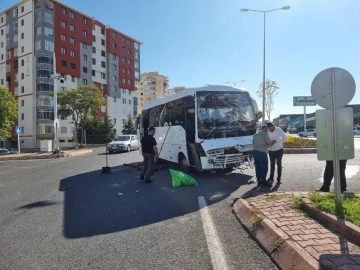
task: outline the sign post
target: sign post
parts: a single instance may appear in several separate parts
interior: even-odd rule
[[[17,141],[18,147],[18,151],[19,155],[21,150],[20,149],[20,137],[19,135],[21,131],[21,127],[20,126],[16,126],[15,130],[17,134]]]
[[[306,129],[306,106],[316,106],[316,103],[313,97],[311,96],[294,96],[293,99],[293,106],[303,106],[304,108],[304,132]]]
[[[351,123],[344,128],[341,133],[337,131],[341,125],[338,121],[339,114],[346,114],[346,110],[341,109],[351,101],[354,96],[356,87],[355,82],[351,74],[345,70],[340,68],[329,68],[320,72],[314,79],[311,86],[311,93],[318,105],[328,110],[323,113],[319,109],[316,114],[318,146],[323,146],[318,148],[318,160],[332,160],[333,166],[335,193],[335,200],[337,216],[343,219],[343,212],[341,192],[340,173],[339,161],[348,159],[354,157],[354,147],[349,145],[348,133],[352,132],[352,112],[348,113],[348,117],[343,117],[342,122],[347,122]],[[320,116],[330,114],[331,124],[331,143],[325,144],[327,134],[325,130],[328,125],[325,117]],[[353,135],[351,137],[353,141]]]

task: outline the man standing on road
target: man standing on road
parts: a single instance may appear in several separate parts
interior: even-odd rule
[[[277,182],[281,184],[282,167],[283,145],[283,143],[286,139],[286,135],[283,130],[279,127],[277,127],[270,122],[268,122],[267,125],[269,131],[268,132],[269,137],[273,141],[277,141],[269,148],[270,168],[270,176],[268,180],[269,184],[274,182],[275,160],[276,161],[277,167]]]
[[[143,137],[141,141],[143,159],[144,159],[143,165],[143,169],[140,178],[141,180],[145,180],[145,183],[151,183],[152,181],[150,178],[151,175],[154,167],[155,160],[158,156],[158,152],[157,145],[155,138],[153,137],[155,133],[155,129],[154,127],[150,127],[148,131],[148,134]]]
[[[323,179],[323,183],[322,187],[318,190],[316,191],[325,192],[329,192],[330,190],[330,186],[334,175],[333,166],[333,161],[331,160],[327,160],[324,174]],[[341,192],[343,192],[347,190],[346,177],[345,173],[347,160],[341,160],[339,161],[340,169],[340,178],[341,188]]]
[[[264,125],[260,128],[262,129],[255,134],[254,133],[253,140],[253,156],[255,165],[256,177],[258,182],[258,186],[266,185],[271,183],[266,182],[266,178],[268,170],[268,159],[267,155],[268,151],[268,147],[274,144],[275,142],[270,140],[268,133],[268,125]]]

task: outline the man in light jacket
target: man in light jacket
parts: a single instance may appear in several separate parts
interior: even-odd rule
[[[283,130],[279,127],[276,127],[273,123],[269,122],[266,124],[268,127],[268,134],[270,138],[272,141],[276,141],[273,145],[269,147],[270,169],[270,176],[268,180],[269,183],[275,182],[274,181],[275,162],[276,162],[277,168],[277,182],[281,184],[282,167],[283,145],[283,143],[286,139],[286,135]]]
[[[255,165],[256,179],[257,177],[258,186],[261,186],[270,185],[270,187],[272,183],[266,182],[266,178],[268,170],[268,159],[267,155],[268,151],[268,147],[273,145],[276,141],[271,141],[268,135],[268,129],[267,125],[262,125],[261,130],[254,134],[253,139],[253,156]]]

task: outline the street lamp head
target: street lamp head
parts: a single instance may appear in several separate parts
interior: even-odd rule
[[[250,11],[248,10],[250,9],[243,8],[239,11],[244,12]]]
[[[284,10],[289,10],[290,8],[289,4],[288,6],[285,6],[280,9]]]

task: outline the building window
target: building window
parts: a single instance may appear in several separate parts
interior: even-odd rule
[[[83,43],[82,42],[82,47],[85,49],[87,49],[87,44]]]
[[[24,107],[24,100],[21,100],[21,107]]]
[[[45,12],[44,15],[44,22],[51,24],[53,24],[53,16],[50,14]],[[64,23],[65,26],[65,22],[63,21],[61,22]]]
[[[61,34],[61,39],[62,41],[66,41],[66,36],[63,34]]]
[[[72,36],[70,39],[70,43],[73,44],[75,43],[75,40]],[[86,45],[86,44],[85,43],[85,45]]]
[[[126,105],[126,99],[124,98],[122,100],[124,105],[125,103]]]
[[[22,59],[21,62],[21,66],[24,66],[24,59]]]
[[[88,70],[87,67],[83,67],[83,73],[87,73]]]
[[[41,40],[37,40],[35,43],[35,50],[41,50],[42,46]]]
[[[83,36],[87,36],[87,31],[85,30],[83,30],[82,33]]]
[[[123,124],[126,124],[126,119],[122,119]]]
[[[101,61],[101,67],[105,68],[106,66],[105,61]]]
[[[21,12],[24,12],[24,6],[21,7]]]
[[[113,75],[112,78],[113,81],[117,81],[117,76]]]
[[[42,27],[40,26],[38,27],[36,27],[36,36],[38,36],[42,34]]]
[[[113,48],[116,49],[117,47],[117,43],[113,43]]]
[[[129,105],[131,105],[131,100],[129,98]]]
[[[83,84],[85,85],[89,84],[88,83],[87,79],[83,79]]]
[[[122,47],[122,52],[125,53],[126,52],[126,48],[124,47]]]
[[[122,79],[122,83],[125,84],[126,83],[126,79]]]
[[[101,39],[101,45],[105,46],[105,40],[103,39]]]
[[[73,57],[75,57],[75,53],[72,49],[70,52],[70,56]]]
[[[62,59],[61,64],[63,67],[67,67],[67,63],[64,59],[63,61]]]
[[[18,43],[18,36],[16,35],[13,36],[13,41],[15,44]]]
[[[66,13],[66,9],[62,7],[61,12],[61,13],[65,15]]]
[[[69,14],[71,19],[74,19],[75,18],[75,14],[73,12],[69,12],[71,13]]]
[[[25,78],[24,73],[21,73],[21,79],[23,80]]]
[[[22,113],[21,116],[21,120],[24,120],[24,113]]]
[[[97,36],[93,35],[93,42],[96,42],[96,37]]]
[[[130,76],[131,74],[131,70],[129,68],[128,73]]]
[[[46,36],[53,37],[53,29],[45,26],[44,29],[44,35]]]
[[[95,65],[96,65],[96,59],[94,58],[92,58],[92,64]]]
[[[71,76],[71,81],[74,82],[75,82],[75,77],[73,76]]]
[[[117,60],[117,55],[113,54],[113,60]]]
[[[113,92],[117,92],[117,87],[116,86],[112,86],[112,90]]]
[[[114,103],[116,103],[116,97],[114,97],[113,100]]]
[[[113,38],[117,38],[117,33],[113,32]]]
[[[92,53],[96,54],[94,53],[96,53],[96,48],[94,47],[92,47]]]
[[[66,25],[65,21],[61,21],[61,28],[65,28],[66,26]]]
[[[96,75],[96,74],[95,70],[92,70],[92,76],[95,77]]]
[[[66,48],[62,47],[61,48],[61,54],[66,54]]]
[[[106,55],[105,51],[103,49],[101,52],[101,56],[105,57]]]
[[[24,53],[24,46],[21,47],[21,52]]]
[[[69,24],[71,25],[69,27],[70,31],[74,32],[75,30],[75,29],[74,25]]]
[[[101,77],[102,79],[106,79],[106,74],[102,72],[101,73]]]
[[[103,28],[101,28],[101,34],[105,35],[103,34],[105,34],[105,29]]]
[[[83,23],[86,24],[87,24],[87,18],[83,17]]]
[[[113,64],[113,70],[117,71],[115,70],[117,70],[117,65]]]
[[[76,64],[75,63],[71,63],[70,66],[70,68],[75,69],[76,69]]]
[[[13,29],[16,30],[17,30],[18,26],[18,21],[14,21],[13,24]]]
[[[22,86],[21,89],[21,93],[24,93],[24,86]]]
[[[122,61],[124,64],[126,60],[125,57],[122,57]]]
[[[24,39],[24,33],[21,33],[21,39]]]
[[[128,55],[131,55],[131,51],[132,50],[128,49]]]
[[[88,59],[87,55],[83,54],[83,61],[87,61]]]
[[[128,85],[131,85],[131,80],[128,80]]]
[[[45,50],[47,50],[51,52],[54,52],[54,43],[51,41],[45,40]]]
[[[129,58],[127,62],[130,66],[131,64],[131,60]]]

